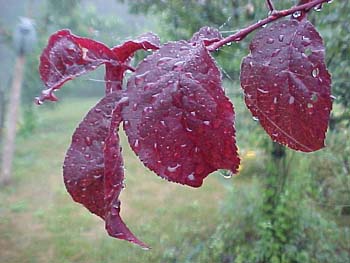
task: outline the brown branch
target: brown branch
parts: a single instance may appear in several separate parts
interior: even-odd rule
[[[232,42],[238,42],[242,40],[249,34],[259,28],[278,19],[291,15],[296,12],[309,12],[313,8],[323,3],[326,3],[330,0],[314,0],[302,5],[293,6],[292,8],[278,11],[279,10],[274,10],[269,16],[264,19],[257,22],[245,28],[240,30],[234,34],[231,35],[207,47],[208,50],[212,52],[225,45]]]
[[[270,12],[273,12],[275,9],[274,5],[272,0],[266,0],[266,2],[269,8]]]

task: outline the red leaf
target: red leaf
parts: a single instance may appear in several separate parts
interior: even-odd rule
[[[203,41],[205,46],[207,46],[218,41],[222,39],[222,36],[218,29],[210,27],[202,27],[200,30],[193,35],[190,41],[191,42],[193,43]]]
[[[241,84],[245,94],[245,101],[249,109],[255,117],[259,119],[260,123],[273,140],[288,146],[293,149],[308,152],[317,150],[324,147],[324,141],[332,106],[330,89],[331,79],[324,62],[325,51],[322,39],[312,24],[305,20],[299,22],[295,19],[276,23],[259,31],[250,45],[251,54],[244,58],[241,68]]]
[[[105,168],[104,175],[104,194],[105,210],[106,229],[110,236],[130,241],[144,248],[148,248],[148,246],[136,238],[121,219],[120,214],[120,203],[119,196],[123,188],[124,170],[123,161],[119,144],[118,128],[121,121],[121,111],[123,100],[128,98],[124,97],[119,102],[112,114],[112,118],[108,136],[105,141],[104,154],[104,164]]]
[[[104,98],[91,109],[84,118],[75,131],[72,137],[72,142],[67,152],[64,164],[63,174],[65,183],[68,191],[76,202],[79,202],[92,212],[103,218],[105,217],[103,184],[104,176],[104,159],[103,152],[105,140],[107,138],[111,121],[112,111],[121,97],[121,92],[113,93]]]
[[[64,164],[64,179],[67,190],[75,201],[82,204],[89,210],[102,218],[106,220],[106,228],[109,234],[114,237],[127,240],[146,248],[148,247],[136,238],[126,226],[120,217],[120,205],[119,196],[123,186],[124,175],[123,164],[117,131],[121,118],[121,107],[125,100],[120,92],[110,94],[104,98],[94,107],[90,110],[73,135],[72,139],[72,143],[67,153]]]
[[[60,88],[65,82],[95,69],[101,64],[108,63],[115,65],[119,64],[117,57],[108,47],[103,44],[90,39],[75,36],[68,30],[60,30],[52,35],[49,40],[47,47],[44,49],[40,59],[40,65],[39,67],[40,75],[47,89],[43,90],[41,96],[36,100],[39,104],[46,100],[57,100],[53,93],[53,91]]]
[[[128,136],[129,142],[136,153],[144,164],[160,176],[166,179],[195,187],[199,187],[208,174],[220,168],[236,172],[239,162],[235,143],[234,118],[233,106],[223,92],[220,73],[211,56],[201,44],[196,45],[183,41],[167,43],[158,51],[146,58],[138,67],[128,82],[127,92],[129,99],[129,105],[123,108],[124,127]]]
[[[130,40],[125,42],[121,45],[113,48],[113,50],[116,55],[120,61],[124,62],[137,51],[141,49],[148,50],[155,50],[159,49],[160,43],[159,37],[153,33],[152,32],[148,32],[139,36],[139,37],[133,40]]]

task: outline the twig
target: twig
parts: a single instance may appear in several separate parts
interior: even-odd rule
[[[270,12],[273,12],[275,9],[274,5],[272,0],[266,0],[266,2],[269,8]]]
[[[221,40],[210,45],[207,49],[212,52],[225,45],[232,42],[238,42],[245,38],[249,34],[259,28],[280,18],[285,17],[299,11],[309,12],[313,8],[323,3],[326,3],[330,0],[315,0],[304,4],[295,6],[289,9],[282,10],[278,11],[279,10],[274,10],[269,16],[262,20],[259,20],[258,22],[238,31],[238,32],[231,35]]]

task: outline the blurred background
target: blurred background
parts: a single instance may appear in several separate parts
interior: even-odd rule
[[[324,38],[327,49],[327,63],[333,79],[334,108],[327,137],[327,148],[309,154],[294,152],[272,143],[258,123],[254,121],[243,103],[243,95],[238,82],[241,59],[247,54],[250,36],[242,42],[226,46],[214,54],[223,73],[225,91],[235,104],[237,139],[242,163],[238,174],[233,177],[222,171],[209,175],[201,189],[195,189],[166,182],[143,167],[129,147],[123,134],[122,140],[126,170],[126,187],[121,196],[123,206],[122,217],[137,236],[153,248],[149,251],[144,251],[134,245],[107,237],[103,222],[80,205],[73,202],[65,189],[62,178],[62,163],[74,129],[85,114],[104,94],[103,67],[88,75],[69,82],[57,94],[61,100],[57,103],[47,103],[39,107],[32,103],[43,87],[38,74],[39,57],[50,35],[58,29],[69,28],[74,34],[92,38],[113,46],[147,31],[152,31],[158,34],[163,42],[179,39],[188,39],[201,27],[207,25],[219,28],[224,36],[265,17],[268,12],[264,1],[216,0],[176,0],[172,1],[152,0],[129,1],[115,0],[16,0],[8,1],[0,0],[0,154],[4,161],[7,128],[13,126],[16,136],[16,144],[10,179],[0,178],[0,263],[54,262],[108,262],[249,262],[314,262],[349,263],[350,249],[350,69],[350,6],[349,1],[335,1],[318,12],[311,12],[310,19],[317,27]],[[29,23],[35,30],[30,41],[23,44],[29,49],[18,47],[18,32],[20,23]],[[16,102],[11,101],[11,89],[21,82],[21,98]],[[16,103],[19,109],[15,125],[6,115]],[[278,9],[290,7],[298,1],[275,0]],[[138,63],[147,53],[139,52],[132,63]]]

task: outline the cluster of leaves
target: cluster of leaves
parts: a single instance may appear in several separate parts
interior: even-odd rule
[[[67,153],[64,165],[64,178],[67,189],[74,199],[105,220],[108,233],[114,237],[127,240],[146,248],[146,244],[137,239],[120,218],[120,193],[123,188],[124,172],[118,133],[118,128],[122,122],[132,148],[146,167],[165,179],[193,187],[200,187],[208,174],[219,169],[226,169],[236,174],[240,161],[237,151],[235,137],[233,105],[225,95],[221,82],[221,73],[210,53],[230,41],[238,41],[264,23],[260,22],[225,40],[216,28],[203,27],[189,39],[161,44],[157,36],[148,33],[112,48],[93,40],[76,36],[68,30],[60,30],[52,35],[40,58],[40,75],[46,87],[37,99],[39,105],[45,100],[58,100],[53,93],[69,80],[93,70],[101,65],[105,65],[105,97],[90,110],[73,135],[71,145]],[[324,48],[321,36],[298,8],[271,14],[264,24],[297,11],[290,20],[282,20],[260,30],[250,44],[250,54],[243,59],[241,69],[241,84],[245,94],[246,105],[273,140],[296,150],[308,152],[323,148],[331,108],[330,77],[324,62]],[[130,61],[135,52],[139,49],[156,51],[144,59],[135,69],[130,66]],[[134,72],[127,81],[126,88],[122,87],[126,70]]]

